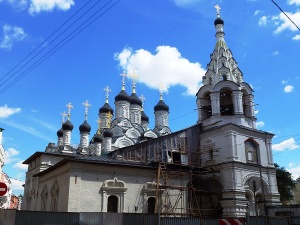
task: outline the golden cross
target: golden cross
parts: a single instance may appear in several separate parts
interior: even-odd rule
[[[88,100],[87,100],[81,104],[83,104],[84,107],[85,105],[85,116],[86,118],[84,119],[87,119],[88,112],[88,108],[91,107],[91,103],[90,105]]]

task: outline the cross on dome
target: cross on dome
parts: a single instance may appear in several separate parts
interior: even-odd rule
[[[62,123],[66,122],[65,121],[65,118],[67,115],[64,110],[61,114],[62,118]]]
[[[91,107],[91,103],[90,105],[88,100],[87,100],[81,104],[83,104],[84,107],[85,105],[85,120],[87,120],[88,110],[89,107]]]
[[[161,100],[163,100],[163,96],[162,98],[163,95],[164,89],[165,86],[162,84],[159,85],[160,101]]]
[[[143,106],[144,104],[144,102],[146,99],[143,94],[138,98],[142,101]]]
[[[215,8],[217,12],[217,16],[220,17],[220,11],[221,9],[219,5],[218,4],[215,6],[213,7]]]
[[[104,88],[106,99],[106,103],[108,103],[109,93],[110,91],[111,93],[111,88],[110,90],[109,86],[107,86]]]
[[[136,70],[133,70],[130,75],[130,76],[132,80],[133,89],[134,89],[136,84],[137,84],[138,76],[135,71]]]
[[[127,74],[125,72],[125,71],[121,74],[119,75],[122,76],[122,90],[125,90],[125,86]]]
[[[69,102],[66,106],[68,109],[68,115],[67,113],[68,117],[68,120],[70,120],[71,109],[75,107],[70,103]]]

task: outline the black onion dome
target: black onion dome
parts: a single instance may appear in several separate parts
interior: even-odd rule
[[[146,121],[149,122],[149,118],[145,113],[143,110],[141,113],[141,119],[142,121]]]
[[[87,122],[85,119],[84,123],[79,126],[79,131],[82,132],[90,132],[91,131],[91,127]]]
[[[103,133],[103,137],[112,137],[113,135],[112,131],[109,129],[105,129],[105,131]]]
[[[68,120],[64,123],[63,122],[62,129],[64,130],[68,130],[72,131],[74,127],[72,123]]]
[[[109,103],[105,103],[99,110],[99,113],[106,113],[110,112],[112,115],[114,111],[110,106]]]
[[[100,136],[102,135],[97,134],[95,134],[93,138],[93,141],[96,142],[100,142],[100,144],[103,140],[104,139]]]
[[[142,102],[138,97],[136,94],[137,93],[133,93],[132,92],[131,97],[130,103],[133,104],[139,105],[142,106]]]
[[[154,107],[154,111],[159,111],[164,110],[165,111],[169,111],[169,107],[165,104],[163,100],[160,100],[156,106]]]
[[[214,22],[215,27],[217,24],[221,24],[224,25],[224,20],[222,18],[218,17]]]
[[[130,102],[130,98],[131,99],[129,95],[127,94],[125,90],[121,90],[121,92],[115,97],[115,101],[122,101],[122,100]]]
[[[57,131],[57,137],[63,137],[63,128],[61,128],[61,129]]]

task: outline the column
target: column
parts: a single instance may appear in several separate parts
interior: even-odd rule
[[[212,116],[220,115],[220,92],[215,92],[210,94],[211,102],[212,112]]]
[[[233,91],[231,96],[233,100],[234,110],[234,115],[240,115],[244,113],[243,110],[243,106],[242,101],[243,93],[240,91]]]

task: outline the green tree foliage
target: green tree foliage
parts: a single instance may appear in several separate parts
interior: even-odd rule
[[[274,165],[276,169],[276,174],[278,190],[280,195],[280,200],[284,206],[286,204],[294,198],[293,192],[296,188],[294,180],[293,182],[292,174],[285,169],[284,167],[280,167],[279,165],[275,163]]]

